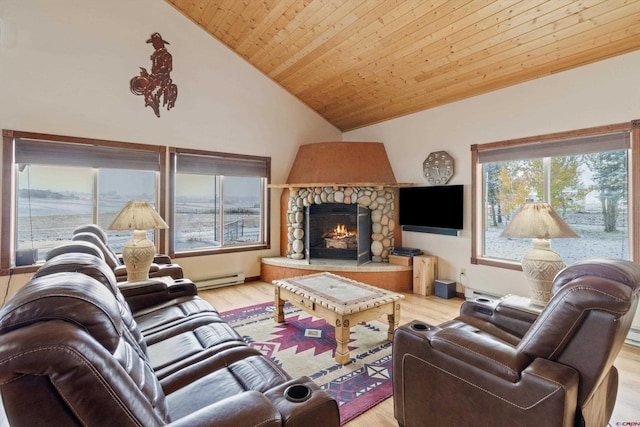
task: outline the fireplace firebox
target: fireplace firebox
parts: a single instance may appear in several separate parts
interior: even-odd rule
[[[356,260],[358,264],[363,264],[371,261],[371,213],[370,209],[354,204],[328,203],[314,204],[307,207],[305,216],[306,256],[307,260],[318,259],[333,259]]]

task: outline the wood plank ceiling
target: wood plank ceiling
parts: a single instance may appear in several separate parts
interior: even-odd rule
[[[640,0],[527,0],[495,1],[473,0],[195,0],[167,0],[179,11],[343,131],[350,130],[466,98],[640,49]]]

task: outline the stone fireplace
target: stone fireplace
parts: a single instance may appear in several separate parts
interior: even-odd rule
[[[334,186],[330,187],[307,187],[290,190],[287,211],[287,245],[286,254],[289,258],[310,260],[314,258],[314,252],[309,245],[310,236],[305,237],[305,225],[309,220],[306,213],[315,206],[319,207],[327,204],[336,205],[353,206],[357,216],[366,216],[367,221],[370,225],[370,229],[360,230],[356,223],[358,238],[356,255],[349,259],[357,260],[359,264],[370,262],[382,262],[388,260],[389,252],[394,245],[395,217],[394,203],[395,199],[395,189],[382,187],[353,187]],[[326,255],[321,255],[320,258],[330,258],[330,252]],[[347,259],[336,254],[335,259]]]
[[[406,185],[397,183],[382,143],[370,142],[320,142],[300,146],[286,182],[282,184],[271,184],[270,187],[283,189],[280,199],[280,257],[262,257],[260,279],[266,282],[325,271],[333,272],[342,276],[393,291],[408,291],[412,289],[412,267],[388,263],[388,256],[393,246],[402,246],[401,228],[396,226],[397,199],[398,187]],[[306,224],[317,220],[313,218],[317,210],[323,211],[327,206],[331,210],[337,207],[335,214],[339,224]],[[350,236],[354,212],[358,217],[366,215],[369,224],[356,224],[357,240],[356,251],[360,261],[355,258],[353,247],[354,239]],[[337,225],[344,225],[347,231],[337,233],[337,239],[331,230]]]
[[[281,253],[291,259],[312,261],[316,258],[354,259],[359,264],[370,262],[386,262],[391,248],[400,245],[400,234],[396,225],[396,194],[398,185],[389,163],[383,144],[370,142],[322,142],[301,146],[291,169],[282,197],[282,226]],[[357,216],[366,216],[368,225],[355,225],[357,235],[355,248],[340,248],[335,246],[353,246],[353,239],[333,240],[326,236],[310,236],[309,221],[309,212],[322,211],[325,206],[335,206],[346,211],[350,209]],[[321,232],[326,235],[328,229]]]

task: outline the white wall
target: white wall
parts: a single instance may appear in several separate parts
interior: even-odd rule
[[[299,144],[327,140],[341,140],[340,132],[314,112],[191,22],[166,2],[157,0],[0,0],[0,128],[36,132],[266,156],[272,157],[272,183],[284,183]],[[139,67],[150,69],[150,56],[154,49],[146,41],[153,32],[159,32],[170,44],[167,48],[173,56],[172,77],[179,91],[175,108],[170,111],[163,109],[157,119],[150,108],[145,108],[143,98],[129,92],[129,80],[139,73]],[[271,228],[271,250],[219,255],[178,260],[189,277],[195,279],[219,274],[243,271],[248,277],[260,275],[259,257],[279,255],[279,190],[272,190]],[[10,294],[26,277],[13,277]],[[6,284],[7,276],[0,283]]]
[[[458,280],[460,269],[467,269],[462,283],[470,287],[500,294],[512,293],[529,295],[522,273],[499,268],[470,264],[471,250],[471,145],[549,133],[624,122],[640,118],[640,85],[637,80],[640,67],[640,51],[622,56],[469,99],[345,133],[342,139],[352,141],[364,140],[384,142],[398,182],[410,182],[426,185],[422,172],[422,163],[431,151],[446,150],[455,158],[456,172],[449,184],[465,184],[465,217],[464,230],[460,237],[452,237],[403,231],[403,245],[420,248],[439,257],[439,277]]]

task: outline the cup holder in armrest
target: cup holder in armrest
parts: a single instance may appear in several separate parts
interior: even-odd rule
[[[286,399],[292,402],[298,403],[306,401],[310,398],[312,394],[312,390],[307,385],[303,384],[297,384],[289,386],[285,389],[284,394]]]
[[[494,313],[492,309],[487,307],[477,306],[479,307],[474,307],[476,312],[481,314],[489,316],[493,316]]]
[[[422,323],[413,323],[409,326],[414,330],[419,331],[428,331],[432,329],[433,328],[429,325]]]
[[[479,297],[472,300],[477,304],[474,304],[474,311],[481,314],[488,316],[493,316],[494,312],[493,311],[495,301],[492,299],[484,297]]]

